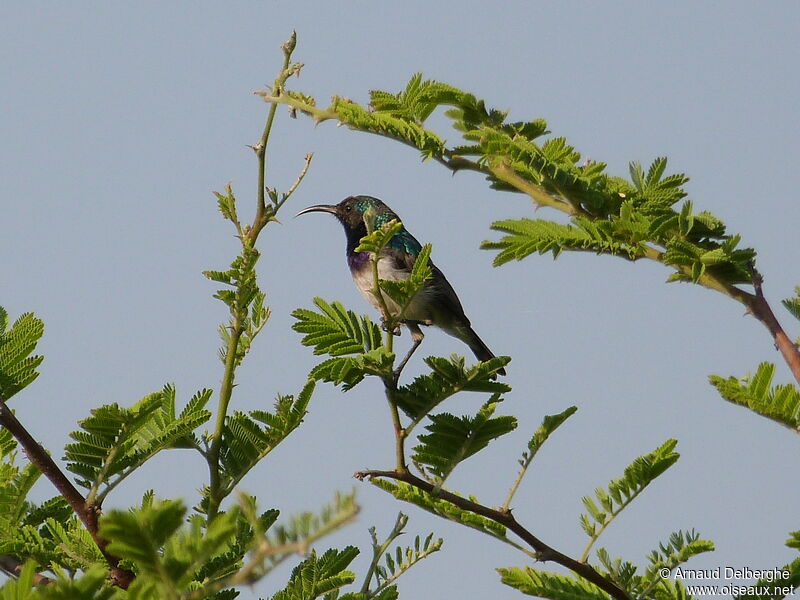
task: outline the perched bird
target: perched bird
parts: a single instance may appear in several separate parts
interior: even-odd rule
[[[414,343],[410,352],[402,364],[408,359],[424,337],[419,325],[434,325],[467,344],[478,359],[485,362],[495,356],[474,331],[453,288],[439,269],[429,260],[432,275],[408,306],[403,316],[403,322],[410,330]],[[348,265],[357,288],[374,307],[380,310],[379,300],[373,293],[373,275],[369,252],[355,252],[360,241],[367,233],[364,215],[371,208],[375,214],[374,220],[376,229],[393,219],[401,220],[382,200],[369,196],[361,195],[348,197],[336,205],[315,205],[300,211],[297,216],[311,212],[326,212],[335,216],[344,227],[347,240],[346,252]],[[421,244],[403,227],[382,250],[378,260],[378,274],[380,279],[395,281],[407,279],[422,248]],[[390,313],[395,317],[400,311],[400,306],[384,294],[384,300]],[[505,371],[501,368],[498,373],[505,376]]]

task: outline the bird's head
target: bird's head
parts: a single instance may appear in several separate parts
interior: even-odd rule
[[[361,195],[348,197],[336,205],[314,205],[300,211],[296,216],[312,212],[326,212],[335,216],[342,224],[347,231],[363,231],[366,235],[366,227],[364,221],[364,216],[370,208],[375,212],[375,227],[379,227],[391,220],[399,217],[385,204],[380,200],[370,196]]]

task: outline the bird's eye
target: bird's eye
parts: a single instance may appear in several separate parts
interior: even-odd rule
[[[352,210],[352,205],[347,205],[345,208],[346,211],[349,212]]]

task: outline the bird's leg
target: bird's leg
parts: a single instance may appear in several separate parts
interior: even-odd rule
[[[385,317],[381,316],[381,329],[386,332],[391,332],[386,322]],[[399,336],[401,333],[399,323],[391,331],[392,335]]]
[[[408,361],[421,343],[424,337],[424,335],[417,322],[411,321],[406,321],[405,324],[408,328],[412,338],[412,345],[408,353],[394,371],[395,379],[398,379],[400,374]]]

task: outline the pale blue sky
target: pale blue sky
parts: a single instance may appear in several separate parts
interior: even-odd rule
[[[609,163],[609,172],[626,175],[628,161],[669,155],[671,171],[686,171],[696,210],[711,210],[758,251],[767,294],[776,309],[799,281],[797,231],[800,218],[795,187],[800,9],[795,2],[613,3],[566,2],[412,3],[135,3],[50,3],[5,5],[0,25],[2,112],[0,179],[3,183],[0,302],[14,316],[31,309],[46,322],[41,378],[13,402],[18,414],[58,457],[75,422],[100,403],[131,403],[173,381],[182,400],[220,380],[216,327],[226,314],[200,270],[224,267],[236,251],[231,229],[217,214],[212,192],[232,182],[243,212],[251,210],[256,164],[248,145],[258,140],[267,106],[250,92],[272,81],[281,57],[278,47],[295,28],[299,39],[295,58],[307,64],[296,86],[324,103],[334,93],[365,102],[369,88],[399,90],[415,71],[465,88],[519,119],[545,117],[555,135],[564,135],[586,156]],[[770,568],[797,555],[782,545],[789,531],[798,529],[798,436],[721,400],[707,383],[707,374],[743,375],[763,360],[780,361],[766,330],[730,300],[693,286],[663,283],[669,271],[656,265],[587,256],[537,257],[492,270],[490,253],[478,250],[492,220],[533,214],[524,196],[493,193],[475,173],[452,174],[394,142],[299,118],[293,122],[280,110],[270,149],[269,183],[283,189],[292,182],[306,152],[316,153],[312,169],[278,225],[262,236],[261,280],[274,314],[240,374],[236,409],[270,406],[275,393],[296,393],[316,360],[291,329],[290,311],[319,295],[371,313],[348,278],[341,227],[321,214],[294,220],[289,215],[310,204],[333,203],[352,193],[378,195],[395,209],[415,236],[434,245],[433,257],[458,292],[475,329],[496,353],[512,355],[506,410],[520,415],[520,429],[462,467],[451,486],[499,505],[513,477],[518,454],[542,417],[576,403],[580,410],[544,448],[517,497],[515,515],[541,539],[576,557],[586,542],[578,523],[582,496],[619,475],[630,460],[675,436],[683,458],[614,523],[600,541],[610,552],[645,566],[645,555],[676,528],[695,528],[718,547],[688,566]],[[391,425],[377,381],[367,381],[348,394],[320,385],[306,425],[242,484],[266,506],[313,510],[339,490],[357,487],[363,510],[357,522],[326,542],[367,548],[369,525],[388,531],[399,509],[412,515],[408,531],[443,535],[444,550],[401,580],[401,598],[519,598],[518,593],[501,585],[493,567],[524,565],[526,557],[485,537],[428,516],[350,478],[357,469],[392,465]],[[131,504],[150,486],[165,494],[193,494],[206,475],[199,457],[175,452],[159,458],[119,489],[110,502]],[[408,372],[419,372],[422,355],[467,351],[458,341],[432,330]],[[282,572],[241,597],[268,596],[285,583]],[[480,404],[479,397],[457,399],[445,408],[460,414]],[[795,337],[798,325],[781,309],[782,322]],[[788,369],[779,364],[778,380],[789,381]]]

